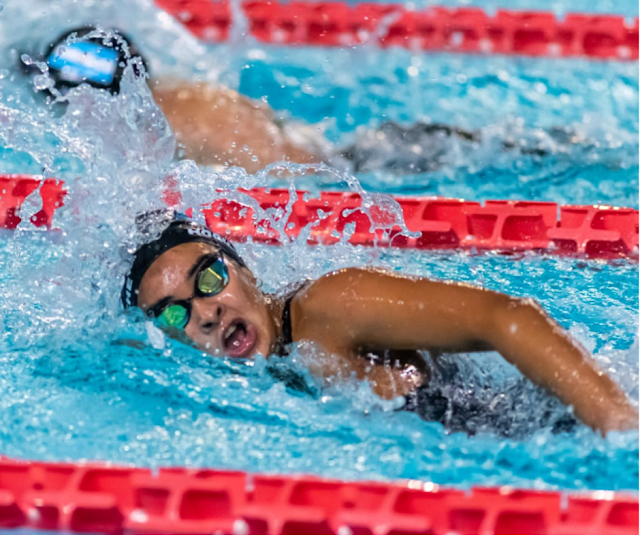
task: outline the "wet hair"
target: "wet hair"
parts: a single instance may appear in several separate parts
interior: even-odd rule
[[[49,44],[40,60],[46,62],[49,70],[49,75],[54,82],[54,86],[62,95],[70,88],[86,83],[94,87],[107,90],[113,94],[119,93],[121,80],[127,63],[134,60],[133,67],[136,76],[144,76],[148,71],[148,63],[128,35],[118,29],[110,28],[111,35],[106,37],[98,36],[84,37],[99,29],[92,26],[85,26],[66,31]],[[25,67],[30,72],[36,72],[37,68],[33,65]]]
[[[130,271],[126,276],[121,295],[122,303],[125,309],[137,306],[137,300],[140,283],[144,275],[155,260],[168,250],[180,244],[195,242],[208,244],[213,246],[242,267],[246,267],[245,263],[231,243],[214,233],[205,226],[198,224],[182,213],[164,209],[143,213],[136,218],[136,224],[139,231],[144,235],[155,237],[138,248],[133,255],[133,261]]]

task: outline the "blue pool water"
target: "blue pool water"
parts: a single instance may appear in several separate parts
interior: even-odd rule
[[[186,206],[214,200],[217,186],[284,184],[262,172],[250,177],[238,169],[222,173],[173,160],[174,140],[143,85],[130,80],[119,99],[86,89],[74,94],[65,116],[36,102],[29,87],[6,60],[0,72],[0,173],[41,173],[66,179],[70,189],[66,208],[56,215],[57,233],[36,233],[26,224],[0,238],[0,454],[40,460],[105,460],[147,466],[203,466],[283,473],[304,472],[348,479],[420,479],[461,486],[506,484],[536,488],[638,490],[638,432],[612,433],[605,440],[585,427],[555,435],[542,426],[517,439],[504,439],[487,430],[473,437],[448,432],[375,397],[366,385],[350,384],[323,393],[294,358],[242,364],[212,358],[174,342],[150,340],[143,322],[122,313],[118,303],[120,280],[126,266],[121,248],[133,239],[130,223],[135,213],[160,201],[163,177],[170,171],[179,180]],[[425,174],[396,176],[380,171],[356,177],[367,190],[406,194],[436,194],[474,199],[505,198],[638,206],[638,66],[634,63],[417,54],[404,51],[294,49],[264,48],[239,40],[231,45],[203,47],[148,2],[139,0],[123,13],[116,1],[86,11],[105,24],[117,24],[138,38],[156,76],[183,76],[219,80],[251,96],[263,98],[293,121],[321,122],[327,137],[336,147],[350,142],[359,130],[389,119],[407,123],[426,119],[481,131],[484,141],[470,153],[453,145],[442,168]],[[638,263],[633,261],[603,262],[527,255],[508,256],[380,250],[348,246],[312,247],[296,242],[276,248],[247,243],[238,247],[269,291],[343,266],[372,264],[436,278],[466,281],[518,295],[533,296],[581,341],[637,404],[638,398]],[[516,408],[512,420],[522,426],[539,421],[543,407],[559,414],[564,410],[526,381],[495,353],[457,357],[465,378],[458,389],[490,405],[500,393]],[[82,22],[77,5],[38,3],[38,9],[7,5],[0,14],[0,53],[11,59],[11,46],[36,47],[37,36],[58,35],[70,22]],[[547,140],[549,152],[544,158],[495,149],[505,137],[539,139],[555,127],[570,128],[580,139],[574,144]],[[347,188],[354,181],[348,175],[323,171],[302,177],[293,166],[293,182],[312,189]],[[294,390],[269,372],[274,369],[295,375],[308,390]],[[36,195],[22,209],[25,217],[39,209]],[[635,7],[616,4],[616,11],[633,17]],[[124,339],[143,341],[142,349],[119,344]]]

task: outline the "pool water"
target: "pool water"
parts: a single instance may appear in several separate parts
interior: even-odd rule
[[[292,121],[319,122],[335,148],[350,143],[359,131],[390,120],[406,123],[425,119],[481,131],[483,142],[468,152],[452,143],[441,169],[423,174],[366,173],[357,176],[321,170],[303,175],[305,167],[287,166],[292,176],[285,180],[263,172],[250,176],[238,169],[222,172],[172,160],[175,147],[171,132],[143,83],[127,77],[121,96],[111,97],[86,87],[72,92],[66,114],[42,103],[8,59],[0,73],[0,173],[42,173],[68,181],[67,205],[55,216],[56,233],[35,232],[26,221],[39,208],[37,194],[27,199],[20,228],[0,236],[0,454],[39,460],[106,460],[145,466],[202,466],[282,473],[303,472],[348,479],[422,479],[450,485],[510,485],[549,489],[638,490],[638,431],[611,434],[605,439],[582,425],[570,433],[553,434],[542,422],[542,408],[561,415],[566,410],[525,380],[496,353],[451,357],[465,374],[458,393],[490,404],[502,393],[514,409],[512,422],[527,433],[508,440],[487,428],[471,438],[399,410],[402,401],[381,401],[361,382],[323,391],[295,359],[239,363],[207,356],[175,342],[159,340],[136,315],[122,314],[118,293],[127,262],[124,250],[136,241],[131,222],[136,213],[161,202],[164,177],[170,173],[179,182],[185,207],[213,201],[218,187],[294,184],[311,189],[345,189],[360,184],[369,191],[455,196],[478,200],[497,198],[552,200],[563,203],[602,203],[638,207],[638,63],[418,54],[402,51],[261,48],[241,40],[222,46],[204,47],[147,1],[136,1],[125,16],[116,1],[81,6],[105,24],[117,24],[137,37],[157,76],[189,76],[222,81],[251,96],[264,99]],[[460,280],[519,295],[534,297],[593,354],[600,364],[638,403],[638,262],[604,262],[526,254],[508,255],[384,250],[349,246],[311,247],[298,240],[275,248],[249,243],[238,247],[269,291],[340,267],[371,264],[436,278]],[[0,40],[2,58],[12,58],[11,46],[36,47],[34,35],[55,37],[72,21],[80,23],[79,5],[42,3],[38,10],[9,5],[1,12]],[[544,140],[549,153],[543,157],[496,149],[504,138]],[[553,127],[570,128],[579,140],[571,144],[544,138]],[[142,343],[134,347],[122,344],[123,339]],[[298,387],[277,378],[292,377]],[[624,15],[636,16],[631,5]]]

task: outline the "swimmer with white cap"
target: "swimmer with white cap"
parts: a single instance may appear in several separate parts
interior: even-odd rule
[[[319,162],[319,158],[292,141],[277,122],[270,108],[261,102],[255,101],[227,88],[182,81],[150,79],[149,86],[159,107],[163,110],[181,147],[181,156],[205,165],[241,166],[250,173],[254,173],[270,163],[282,160],[304,163]],[[35,61],[45,61],[55,89],[64,94],[68,89],[84,83],[117,94],[120,89],[120,82],[127,62],[132,62],[136,75],[149,76],[149,64],[129,36],[117,29],[106,30],[109,37],[103,37],[104,32],[97,32],[95,27],[87,26],[66,31],[51,42],[40,54],[30,53],[32,60],[29,65],[20,64],[29,73],[40,74]]]
[[[154,238],[134,252],[131,271],[126,278],[122,298],[125,308],[138,308],[169,336],[188,342],[207,353],[237,359],[286,354],[294,343],[312,374],[329,383],[352,377],[369,382],[374,392],[385,400],[404,395],[408,403],[435,404],[435,399],[423,399],[421,392],[432,380],[433,371],[418,352],[453,353],[496,350],[521,373],[571,407],[578,420],[601,432],[638,428],[638,413],[620,388],[574,339],[533,300],[515,297],[463,283],[446,282],[370,268],[349,268],[332,272],[316,280],[306,282],[287,295],[271,295],[261,292],[254,276],[231,245],[206,228],[170,211],[156,211],[140,219]],[[429,419],[431,408],[418,413]]]

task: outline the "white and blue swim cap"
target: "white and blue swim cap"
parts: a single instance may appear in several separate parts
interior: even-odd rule
[[[121,77],[128,62],[133,62],[133,69],[137,76],[143,76],[148,70],[148,64],[128,36],[119,30],[113,29],[103,32],[94,27],[87,26],[67,31],[49,45],[43,59],[48,65],[50,77],[54,80],[55,88],[63,94],[70,88],[86,82],[97,88],[107,90],[114,94],[119,93]]]

